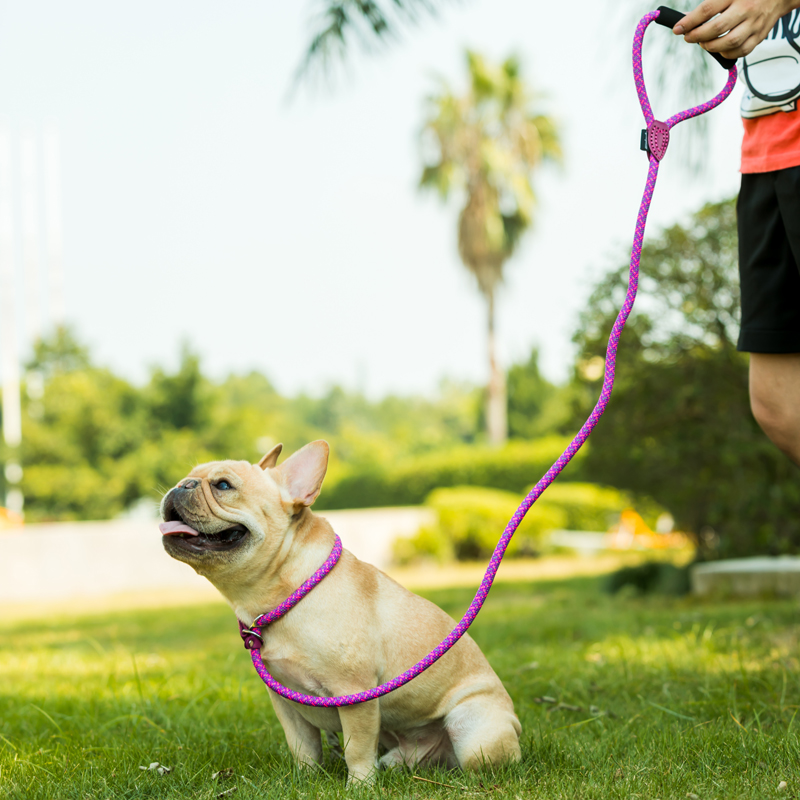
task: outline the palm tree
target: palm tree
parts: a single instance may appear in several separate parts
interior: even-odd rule
[[[364,50],[370,51],[397,39],[403,28],[419,23],[424,16],[435,16],[439,5],[443,5],[445,0],[316,0],[317,11],[312,24],[313,34],[302,61],[297,70],[296,78],[300,79],[308,76],[313,67],[321,67],[324,72],[329,71],[336,63],[345,60],[354,39],[358,41]]]
[[[423,145],[430,145],[430,152],[421,177],[421,186],[437,190],[444,201],[455,192],[465,200],[458,220],[458,248],[463,263],[474,276],[487,304],[489,375],[487,406],[487,425],[489,442],[501,444],[507,437],[505,382],[495,354],[495,295],[503,276],[504,265],[513,253],[523,233],[532,226],[536,201],[531,180],[533,170],[544,161],[561,161],[561,151],[557,125],[553,119],[539,112],[533,104],[539,97],[530,91],[521,77],[518,59],[511,57],[500,65],[493,64],[476,53],[467,51],[470,86],[466,94],[458,95],[445,83],[439,93],[428,98],[426,119],[423,130]]]
[[[459,4],[441,0],[315,0],[316,12],[311,23],[311,38],[295,76],[295,88],[315,72],[330,77],[337,65],[346,61],[355,43],[364,51],[375,52],[401,38],[402,34],[418,26],[428,17],[436,17],[445,6]],[[719,82],[719,69],[700,47],[686,45],[681,37],[669,36],[664,31],[651,37],[652,56],[649,60],[657,89],[667,95],[663,106],[669,108],[670,104],[688,106],[702,102]],[[683,157],[680,161],[687,169],[688,174],[701,175],[708,163],[702,156],[708,146],[708,116],[700,116],[679,140]],[[653,8],[652,0],[635,0],[626,4],[625,12],[616,15],[616,22],[610,22],[608,33],[622,43],[629,44],[635,25],[642,15]],[[687,12],[697,4],[691,0],[683,0],[678,4]],[[615,4],[607,3],[610,9],[619,10]],[[621,61],[628,68],[628,58]]]

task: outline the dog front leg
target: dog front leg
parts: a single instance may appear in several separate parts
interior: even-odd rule
[[[298,711],[295,705],[268,689],[269,694],[277,717],[284,731],[289,749],[297,763],[302,766],[316,766],[322,762],[322,746],[320,730],[304,718]]]
[[[378,699],[354,706],[342,707],[338,710],[343,733],[344,755],[348,770],[348,785],[358,782],[374,780],[374,774],[377,767],[377,758],[380,730],[380,709]]]

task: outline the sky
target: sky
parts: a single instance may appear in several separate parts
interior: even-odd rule
[[[538,346],[544,373],[555,382],[567,377],[574,357],[570,338],[594,281],[627,257],[648,164],[638,145],[642,122],[628,61],[633,27],[607,4],[574,0],[567,15],[563,4],[512,0],[474,0],[448,5],[385,51],[371,56],[357,50],[331,82],[314,81],[293,92],[293,76],[310,37],[313,6],[310,2],[176,0],[119,4],[88,0],[14,3],[0,1],[0,122],[12,135],[14,164],[18,164],[20,132],[56,125],[60,133],[66,315],[98,362],[139,383],[154,365],[174,368],[183,342],[200,354],[205,372],[218,378],[232,372],[263,371],[282,393],[321,393],[335,383],[379,397],[387,393],[432,393],[442,378],[482,383],[487,373],[484,303],[456,252],[457,209],[417,190],[421,166],[419,136],[426,98],[444,77],[456,87],[465,86],[465,47],[499,59],[516,52],[529,82],[546,96],[542,105],[562,125],[564,168],[542,169],[534,180],[539,202],[535,227],[509,263],[498,301],[498,342],[502,363],[524,360]],[[661,169],[647,231],[680,221],[703,203],[735,194],[741,131],[737,95],[713,113],[702,173],[684,168],[681,151],[668,152]],[[650,91],[657,119],[678,111]],[[19,327],[24,331],[21,261],[18,257]],[[653,25],[647,38],[672,34]]]

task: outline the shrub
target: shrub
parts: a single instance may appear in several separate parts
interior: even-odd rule
[[[608,482],[637,494],[646,494],[668,507],[678,528],[692,537],[700,560],[767,554],[800,554],[800,483],[795,466],[766,438],[753,417],[748,398],[748,356],[735,350],[739,324],[739,298],[735,201],[731,200],[704,206],[683,225],[675,225],[648,241],[642,252],[638,289],[648,300],[631,314],[617,359],[617,384],[609,412],[592,436],[593,447],[582,467],[587,478]],[[607,274],[591,293],[574,340],[579,348],[579,363],[601,357],[628,283],[628,253],[623,254],[619,268]],[[577,370],[581,389],[574,422],[582,421],[595,402],[599,383]]]
[[[423,557],[438,561],[480,559],[490,556],[510,519],[523,499],[523,494],[482,487],[461,486],[435,490],[424,500],[436,513],[436,524],[421,529],[414,537],[398,540],[395,544],[395,559],[401,563],[407,563]],[[570,530],[605,531],[618,520],[622,510],[632,505],[628,494],[612,488],[586,483],[553,483],[528,512],[510,543],[507,553],[510,557],[537,554],[542,548],[544,534],[552,530],[566,528]]]
[[[486,558],[491,555],[506,526],[520,503],[521,497],[517,494],[489,488],[467,486],[435,490],[429,496],[425,503],[436,511],[437,519],[436,525],[423,527],[414,537],[397,541],[394,555],[399,562],[408,562],[421,557],[431,557],[440,561],[451,559],[466,560]],[[514,536],[507,551],[507,556],[535,555],[539,549],[544,533],[555,528],[563,527],[567,517],[564,511],[542,500],[536,503],[526,515]]]
[[[487,487],[521,494],[525,486],[540,478],[563,451],[569,442],[567,437],[551,436],[532,441],[509,443],[501,448],[466,446],[407,459],[390,466],[373,465],[330,475],[334,480],[325,485],[318,501],[319,509],[354,508],[421,504],[432,491],[441,487],[470,486]],[[576,460],[582,459],[582,452],[576,456]]]
[[[621,568],[608,576],[605,582],[605,590],[614,595],[625,588],[634,594],[660,594],[678,596],[687,595],[690,589],[689,567],[680,567],[664,562],[651,561],[635,566]]]
[[[629,494],[613,488],[590,483],[566,482],[557,481],[548,488],[533,508],[544,502],[561,510],[566,518],[563,527],[578,531],[597,531],[604,532],[617,522],[622,511],[633,504]]]

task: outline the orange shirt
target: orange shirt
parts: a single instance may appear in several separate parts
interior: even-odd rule
[[[788,112],[782,111],[767,115],[749,119],[743,117],[744,133],[742,148],[741,173],[762,173],[800,165],[800,110],[796,109]]]

